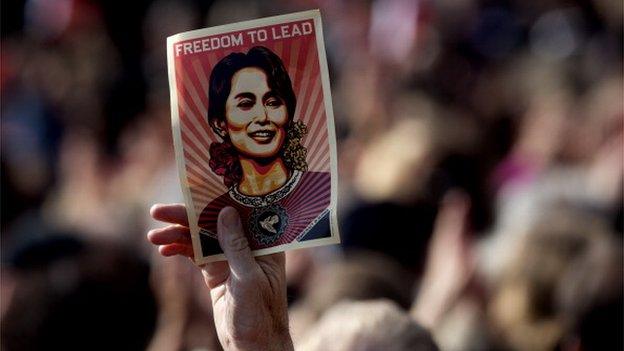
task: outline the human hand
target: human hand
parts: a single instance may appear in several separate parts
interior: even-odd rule
[[[294,350],[288,328],[285,269],[285,259],[284,252],[253,258],[238,213],[232,207],[225,207],[219,214],[217,230],[219,243],[224,252],[227,260],[205,264],[201,268],[206,284],[210,290],[216,329],[220,342],[225,350]],[[150,210],[152,218],[172,224],[163,228],[150,230],[147,235],[150,242],[159,246],[159,252],[164,256],[182,255],[192,258],[193,252],[185,205],[171,204],[169,205],[154,205]]]
[[[445,312],[447,312],[466,286],[474,273],[475,263],[471,256],[470,249],[471,245],[468,241],[468,235],[470,203],[468,195],[458,190],[453,190],[445,195],[440,207],[429,246],[421,288],[411,312],[414,317],[422,324],[428,328],[435,328]]]

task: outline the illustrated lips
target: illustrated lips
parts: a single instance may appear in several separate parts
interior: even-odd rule
[[[276,132],[271,130],[258,130],[260,131],[255,131],[247,134],[255,140],[261,142],[267,142],[271,140],[275,136]]]

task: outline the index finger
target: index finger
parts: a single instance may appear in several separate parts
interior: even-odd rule
[[[150,212],[151,215],[154,219],[165,222],[170,223],[182,225],[188,227],[189,224],[185,204],[156,204],[151,207]]]

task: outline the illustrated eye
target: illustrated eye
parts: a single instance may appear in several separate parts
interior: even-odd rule
[[[255,102],[250,99],[243,99],[238,102],[237,107],[241,108],[242,109],[249,109],[253,107],[254,103]]]
[[[271,98],[270,98],[266,101],[266,105],[272,107],[276,108],[282,106],[283,104],[281,100],[281,99],[273,97]]]

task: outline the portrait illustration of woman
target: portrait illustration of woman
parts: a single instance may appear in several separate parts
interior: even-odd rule
[[[216,224],[219,211],[226,206],[232,206],[239,211],[252,250],[330,236],[328,213],[331,189],[329,173],[308,171],[305,147],[301,144],[308,128],[295,115],[297,101],[290,78],[280,58],[266,47],[255,46],[246,53],[238,52],[229,54],[217,63],[210,74],[207,112],[209,125],[219,140],[209,145],[210,168],[216,175],[221,176],[228,191],[206,205],[198,221],[203,256],[207,256],[221,252],[216,239]]]

